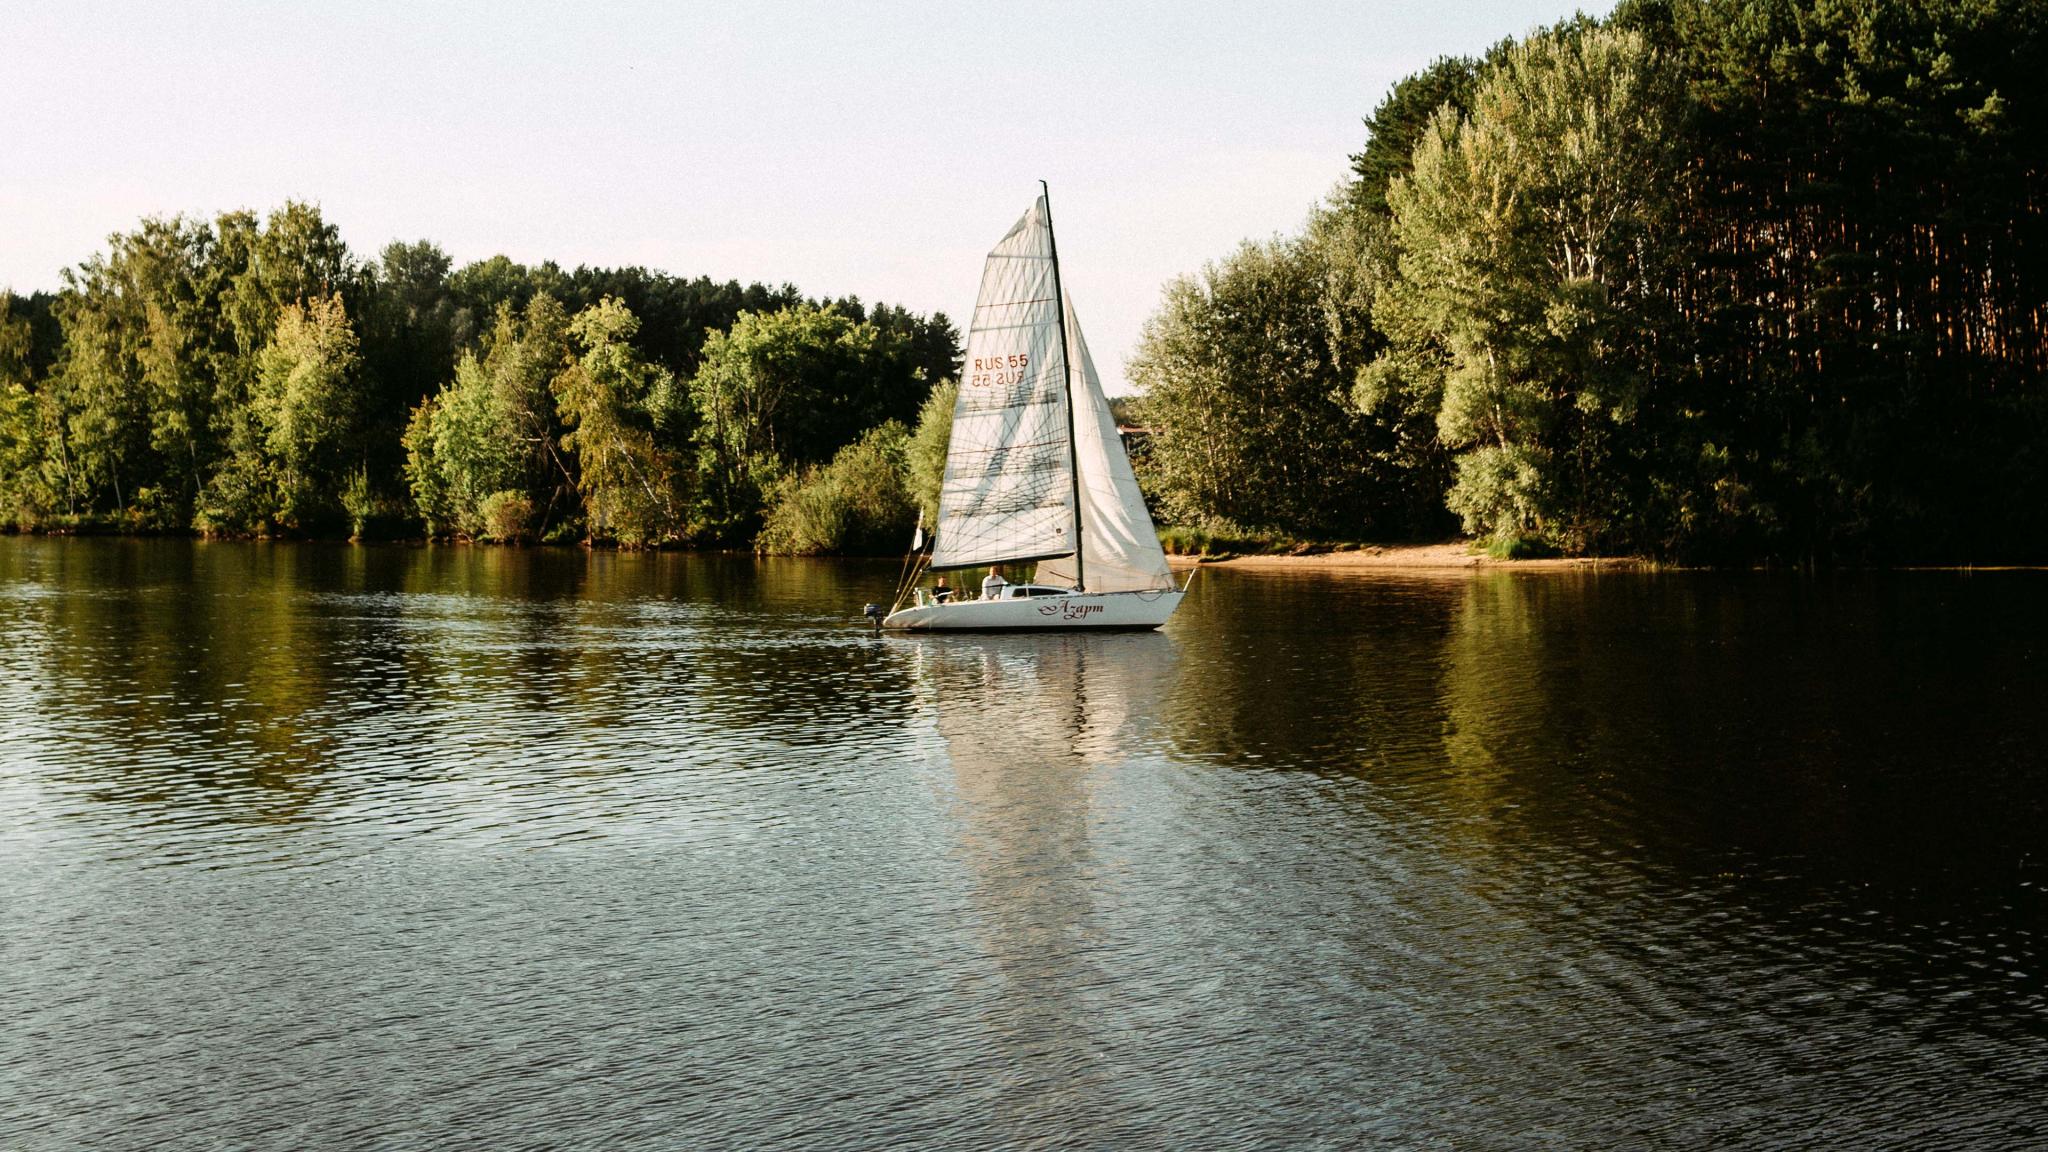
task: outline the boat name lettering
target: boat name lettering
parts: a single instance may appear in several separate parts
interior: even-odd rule
[[[1078,620],[1090,615],[1102,613],[1105,606],[1098,604],[1051,603],[1039,606],[1039,614],[1048,616],[1057,615],[1066,620]]]

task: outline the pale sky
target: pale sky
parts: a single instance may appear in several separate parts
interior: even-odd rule
[[[146,214],[273,208],[289,197],[317,202],[358,254],[370,258],[390,239],[433,239],[460,264],[502,252],[521,262],[648,266],[681,275],[795,284],[808,295],[857,295],[966,319],[984,254],[1049,180],[1065,282],[1111,393],[1165,282],[1253,238],[1296,229],[1365,141],[1361,122],[1395,80],[1442,54],[1465,54],[1572,14],[1569,1],[1110,4],[951,3],[492,4],[474,3],[179,4],[11,1],[0,17],[0,287],[39,290]]]

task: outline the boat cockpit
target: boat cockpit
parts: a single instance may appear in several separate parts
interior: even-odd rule
[[[914,591],[914,605],[979,603],[992,599],[998,600],[1072,596],[1078,590],[1053,586],[1029,584],[1005,584],[994,591],[992,596],[965,600],[957,599],[948,589],[948,595],[941,598],[920,587]]]
[[[1005,587],[1002,591],[1001,599],[1015,599],[1053,596],[1068,596],[1074,594],[1072,589],[1049,586],[1022,584],[1013,584]]]

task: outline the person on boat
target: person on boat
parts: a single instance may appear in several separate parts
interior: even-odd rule
[[[933,592],[935,601],[942,604],[948,602],[953,595],[953,589],[949,586],[947,577],[943,574],[938,577]]]
[[[982,583],[982,599],[989,600],[1000,598],[1008,584],[1007,580],[1003,577],[999,567],[992,567]]]

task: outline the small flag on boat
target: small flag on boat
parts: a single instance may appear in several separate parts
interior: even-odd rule
[[[910,550],[914,553],[922,550],[925,540],[925,535],[923,527],[924,514],[921,508],[919,511],[917,524],[914,530],[912,545]]]

